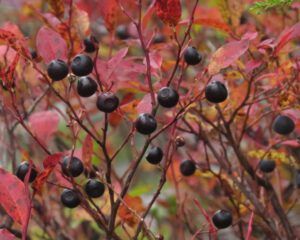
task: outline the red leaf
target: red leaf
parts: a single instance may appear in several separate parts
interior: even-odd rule
[[[25,224],[28,217],[30,205],[30,199],[28,194],[26,194],[25,184],[14,175],[0,168],[0,205],[4,208],[8,215],[21,225]]]
[[[19,37],[14,33],[5,29],[0,29],[0,40],[2,40],[4,41],[16,51],[21,54],[25,56],[29,56],[29,51],[26,43],[24,39],[24,38]],[[14,28],[13,30],[15,30]]]
[[[209,74],[213,75],[217,73],[222,69],[227,67],[234,63],[238,58],[246,52],[249,46],[249,41],[247,38],[246,40],[236,41],[231,42],[227,44],[226,44],[217,50],[213,55],[210,63],[208,67]]]
[[[225,32],[230,33],[231,31],[230,27],[225,22],[214,18],[208,17],[198,17],[200,18],[196,18],[193,22],[195,24],[203,25],[203,26],[215,28],[221,30]],[[180,24],[188,24],[190,20],[189,18],[188,20],[184,20],[179,23]]]
[[[157,0],[155,5],[157,14],[160,19],[164,22],[171,25],[177,25],[178,21],[180,20],[181,14],[181,5],[180,0]]]
[[[90,135],[87,135],[83,143],[82,148],[82,159],[86,167],[87,166],[91,166],[91,162],[93,153],[93,141]]]
[[[64,39],[56,32],[49,28],[44,26],[45,27],[40,28],[40,29],[37,34],[36,41],[37,50],[39,54],[43,58],[46,63],[49,63],[51,60],[56,59],[66,60],[67,58],[67,45]]]
[[[143,98],[139,103],[136,108],[138,113],[140,114],[141,113],[151,113],[152,109],[151,100],[151,96],[150,94],[146,94]]]
[[[3,240],[14,240],[16,239],[15,235],[14,235],[7,230],[5,229],[0,229],[0,239]]]
[[[127,54],[128,50],[128,48],[123,48],[114,55],[110,60],[106,62],[104,61],[97,61],[97,67],[98,71],[100,74],[101,80],[105,83],[109,85],[110,81],[110,80],[113,76],[114,72],[120,68],[120,64],[124,58]]]
[[[279,37],[277,41],[275,50],[275,54],[278,54],[281,49],[290,41],[292,40],[300,37],[300,23],[297,23],[290,28],[284,31]]]
[[[43,112],[39,112],[32,114],[29,118],[29,123],[31,128],[33,132],[41,142],[46,143],[50,140],[51,136],[57,131],[59,121],[59,117],[57,113],[53,111],[41,111]]]
[[[72,186],[71,182],[67,180],[64,176],[61,171],[61,169],[59,165],[58,165],[54,168],[53,172],[56,180],[56,183],[60,185],[61,187],[68,188],[72,188]]]
[[[39,194],[41,191],[42,187],[44,183],[52,172],[61,159],[62,155],[62,153],[58,153],[46,157],[43,162],[44,169],[37,177],[33,185],[33,187]]]
[[[294,148],[299,148],[300,146],[300,140],[287,140],[283,142],[280,144]]]
[[[9,88],[13,85],[13,77],[15,70],[20,58],[20,56],[19,54],[15,54],[14,58],[12,62],[7,69],[8,70],[1,70],[0,73],[0,77],[2,80],[5,86]]]
[[[254,212],[252,211],[248,225],[248,228],[246,240],[250,240],[251,238],[252,228],[254,216]]]

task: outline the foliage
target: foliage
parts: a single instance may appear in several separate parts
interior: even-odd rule
[[[293,0],[267,0],[263,1],[259,1],[254,3],[250,8],[250,10],[256,12],[254,13],[260,14],[268,10],[273,9],[275,8],[280,9],[284,7],[288,6],[292,4]]]
[[[299,45],[300,31],[299,14],[300,5],[295,1],[268,0],[264,1],[240,0],[185,1],[173,0],[42,0],[18,1],[2,0],[0,6],[0,239],[67,239],[148,240],[219,239],[296,239],[299,234],[300,142],[300,83],[299,74],[300,64]],[[262,162],[271,164],[262,171]],[[20,176],[19,166],[25,166]],[[228,218],[223,223],[222,216]]]

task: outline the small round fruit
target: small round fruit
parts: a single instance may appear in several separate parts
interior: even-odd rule
[[[69,73],[68,66],[63,60],[57,59],[56,60],[52,60],[49,64],[47,68],[47,72],[49,77],[54,81],[59,81],[65,78],[68,74]]]
[[[84,77],[80,77],[77,84],[77,90],[78,94],[82,97],[89,97],[93,95],[97,90],[97,85],[96,81],[91,78],[92,77],[85,76]]]
[[[293,120],[290,117],[282,115],[278,115],[280,116],[277,116],[273,122],[273,123],[272,127],[275,132],[282,135],[287,135],[294,131],[295,125],[295,124]]]
[[[214,81],[212,82],[206,86],[205,92],[205,96],[207,100],[213,103],[220,103],[226,100],[228,96],[228,92],[224,84],[218,81]]]
[[[196,170],[196,166],[194,162],[191,160],[186,160],[182,162],[181,161],[180,167],[180,171],[183,176],[190,176],[194,174]]]
[[[169,87],[164,87],[160,89],[157,95],[157,99],[160,105],[166,108],[171,108],[177,105],[177,104],[179,100],[179,96],[177,92],[173,88]]]
[[[187,64],[192,65],[196,65],[200,63],[202,59],[202,57],[200,53],[199,53],[195,47],[189,47],[185,50],[184,55],[184,59]]]
[[[152,133],[156,130],[157,126],[157,124],[156,120],[152,115],[147,113],[142,113],[144,114],[140,114],[135,122],[135,126],[138,132],[142,134],[147,135]]]
[[[63,159],[62,166],[61,165],[63,173],[67,176],[77,177],[78,176],[82,173],[83,173],[84,169],[82,161],[78,158],[74,156],[72,158],[67,156]]]
[[[80,55],[75,56],[71,63],[71,69],[73,73],[77,76],[84,76],[88,75],[92,72],[93,68],[93,61],[89,56],[82,54],[78,54]]]
[[[107,93],[102,93],[98,96],[96,104],[98,109],[103,112],[108,113],[110,113],[117,109],[119,105],[119,100],[117,96],[114,93],[110,92],[105,92]]]
[[[161,34],[156,34],[153,39],[152,42],[153,44],[157,44],[165,42],[166,40],[165,36]]]
[[[89,179],[84,188],[87,195],[92,198],[96,198],[102,196],[105,190],[105,185],[101,182],[95,179]]]
[[[61,197],[61,201],[64,206],[69,208],[73,208],[77,207],[80,203],[80,199],[78,195],[74,190],[66,189],[62,192]]]
[[[85,38],[83,42],[84,44],[85,49],[84,51],[88,53],[93,53],[96,49],[96,41],[94,41],[94,38],[90,37],[89,38]]]
[[[25,162],[21,163],[18,167],[16,172],[16,176],[21,180],[24,181],[27,173],[28,173],[30,166],[28,162]],[[32,165],[30,173],[29,180],[30,183],[34,181],[37,175],[37,172],[34,166]]]
[[[31,57],[32,59],[36,59],[38,56],[37,52],[33,49],[30,50]]]
[[[229,211],[225,210],[218,210],[214,215],[212,218],[212,220],[216,228],[221,229],[223,229],[228,227],[233,224],[232,223],[233,219],[232,220],[232,215]]]
[[[126,25],[119,25],[116,29],[116,35],[119,39],[124,40],[128,39],[130,36],[129,31],[128,33],[128,29]]]
[[[183,147],[185,144],[185,138],[182,136],[177,136],[175,139],[175,143],[176,147]]]
[[[240,25],[246,24],[248,21],[248,19],[246,13],[243,13],[240,18]]]
[[[275,169],[276,165],[275,161],[274,160],[270,160],[264,159],[260,161],[259,166],[260,170],[265,173],[269,173],[273,171]]]
[[[146,157],[147,161],[152,164],[156,164],[160,163],[163,157],[163,152],[161,148],[159,147],[152,147],[149,151]]]

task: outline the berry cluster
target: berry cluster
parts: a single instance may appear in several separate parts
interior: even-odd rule
[[[72,73],[78,77],[77,88],[77,93],[82,97],[89,97],[93,95],[97,92],[98,86],[97,82],[93,78],[87,75],[92,73],[94,66],[93,60],[87,55],[83,54],[79,54],[72,59],[70,66]],[[101,111],[106,113],[110,113],[117,109],[119,105],[119,100],[115,94],[110,92],[103,92],[98,95],[96,103],[97,108]],[[56,59],[51,61],[47,68],[48,76],[54,81],[59,81],[64,79],[69,73],[69,68],[66,62],[60,59]],[[85,48],[85,52],[90,53],[94,52],[97,48],[97,41],[93,36],[88,38],[84,39],[83,43]]]
[[[74,178],[80,176],[84,171],[84,167],[82,162],[78,157],[72,156],[74,157],[64,157],[64,158],[61,164],[61,168],[62,172],[66,177],[70,177]],[[61,195],[61,201],[63,205],[69,208],[74,208],[81,204],[81,195],[79,190],[71,189],[64,189]],[[90,198],[96,198],[100,197],[104,194],[105,190],[105,185],[97,179],[88,179],[83,188],[86,194]],[[33,182],[37,178],[38,173],[34,165],[30,166],[28,162],[23,162],[17,167],[16,175],[20,180],[24,181],[30,169],[30,174],[28,178],[29,183]]]
[[[78,158],[74,156],[72,158],[70,157],[66,157],[64,158],[61,166],[63,174],[69,177],[76,177],[80,176],[83,172],[84,171],[84,167],[82,161]],[[105,190],[105,185],[101,182],[95,179],[88,179],[88,180],[84,186],[85,193],[86,193],[88,197],[92,198],[96,198],[102,196]],[[62,193],[61,197],[61,201],[65,207],[73,208],[79,205],[81,201],[80,200],[80,196],[79,191],[77,191],[70,189],[65,189]]]
[[[77,85],[77,92],[82,97],[91,97],[97,90],[98,84],[92,77],[88,76],[93,71],[93,61],[89,56],[82,54],[78,54],[72,61],[70,67],[73,74],[79,77]],[[228,96],[228,91],[225,85],[219,81],[211,81],[205,88],[205,99],[212,104],[220,104],[227,100]],[[157,122],[155,117],[155,113],[141,113],[137,118],[134,124],[136,131],[144,135],[151,135],[157,128]],[[164,86],[157,93],[157,101],[160,106],[167,109],[175,107],[179,102],[180,98],[177,90],[169,86]],[[116,110],[120,103],[118,98],[113,92],[101,92],[97,98],[96,105],[99,110],[105,113],[110,113]],[[62,172],[69,177],[78,177],[84,170],[81,160],[75,157],[65,157],[62,163]],[[48,75],[54,81],[58,81],[63,79],[69,74],[69,66],[63,61],[58,59],[52,61],[48,67]],[[275,132],[282,135],[290,134],[295,129],[295,123],[289,116],[279,115],[274,120],[272,127]],[[212,221],[217,229],[222,229],[231,226],[233,221],[232,214],[226,210],[219,210],[212,216]],[[61,201],[66,207],[73,208],[79,205],[81,201],[81,196],[79,191],[74,189],[66,189],[62,192]],[[94,198],[102,196],[105,190],[104,184],[97,180],[93,179],[89,179],[85,185],[84,189],[89,198]],[[198,52],[195,47],[188,47],[184,52],[183,56],[184,60],[187,65],[198,65],[203,59],[202,54]],[[164,156],[163,150],[160,147],[154,146],[147,152],[146,159],[150,164],[159,164],[162,160]],[[195,161],[189,159],[181,162],[179,169],[181,174],[185,177],[192,176],[196,171],[197,167]],[[276,165],[275,161],[263,159],[258,166],[261,172],[266,173],[270,173],[275,169]],[[116,36],[121,40],[127,40],[130,36],[126,25],[119,25],[116,30]],[[85,52],[90,53],[94,52],[97,48],[95,39],[90,37],[84,40]],[[29,168],[28,163],[24,163],[18,168],[17,175],[23,181]],[[185,145],[184,138],[178,136],[174,142],[177,148]],[[153,45],[165,41],[164,36],[155,36],[152,41]],[[29,182],[33,182],[37,174],[36,170],[32,167]],[[300,173],[298,172],[296,179],[298,188],[300,185]]]

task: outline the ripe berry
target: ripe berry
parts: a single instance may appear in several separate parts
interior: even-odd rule
[[[147,113],[142,113],[144,114],[140,114],[135,122],[135,126],[138,132],[142,134],[147,135],[152,133],[156,130],[157,126],[157,124],[156,120],[152,115]]]
[[[91,77],[85,76],[84,77],[80,77],[77,84],[77,90],[78,94],[82,97],[89,97],[93,95],[97,90],[97,83]]]
[[[58,81],[63,79],[68,75],[69,69],[68,71],[68,66],[63,60],[57,59],[56,60],[52,60],[49,64],[47,68],[47,72],[50,78],[54,81]]]
[[[92,198],[96,198],[102,196],[105,190],[105,185],[101,182],[95,179],[89,179],[84,188],[87,195]]]
[[[84,170],[83,164],[81,160],[76,157],[73,156],[71,161],[71,157],[66,157],[63,159],[62,166],[62,170],[65,175],[68,176],[76,177],[80,175]]]
[[[146,157],[147,161],[152,164],[156,164],[160,163],[163,157],[163,152],[161,148],[159,147],[152,147],[149,151]]]
[[[96,49],[96,39],[93,37],[88,37],[90,38],[85,38],[83,42],[84,44],[85,49],[84,51],[88,53],[91,53],[95,51]]]
[[[196,168],[195,163],[191,160],[187,160],[183,161],[180,165],[180,171],[182,175],[186,176],[190,176],[194,174],[196,170]]]
[[[79,54],[72,60],[71,65],[71,69],[73,73],[77,76],[85,76],[91,73],[93,69],[93,63],[92,59],[88,56],[83,54]]]
[[[226,210],[218,210],[214,215],[212,218],[212,220],[215,226],[219,229],[223,229],[228,227],[232,224],[233,218],[232,220],[232,216],[230,212]]]
[[[108,113],[110,113],[117,109],[119,105],[119,100],[117,96],[114,93],[110,92],[105,92],[107,93],[102,93],[98,96],[96,104],[98,109],[103,112]]]
[[[130,34],[129,33],[126,25],[119,25],[116,29],[116,35],[119,39],[124,40],[128,39],[130,36]]]
[[[153,39],[152,42],[154,44],[156,44],[165,42],[165,40],[166,40],[164,35],[160,34],[156,34]]]
[[[169,87],[164,87],[160,89],[157,95],[157,99],[160,105],[167,108],[170,108],[175,107],[179,100],[179,96],[177,92],[173,88]]]
[[[293,120],[287,116],[282,115],[278,115],[280,116],[277,116],[273,122],[273,123],[272,127],[275,132],[282,135],[287,135],[291,133],[294,129],[295,128],[295,124]]]
[[[274,160],[270,160],[264,159],[260,161],[259,166],[260,170],[265,173],[269,173],[273,171],[275,169],[276,165],[275,161]]]
[[[191,65],[195,65],[201,62],[202,58],[201,54],[199,53],[195,47],[189,47],[185,50],[184,55],[184,59],[187,64]]]
[[[248,19],[246,13],[243,13],[240,18],[240,25],[246,24],[248,21]]]
[[[16,176],[21,180],[24,181],[27,173],[28,173],[29,169],[30,166],[28,162],[25,162],[21,163],[18,167],[16,172]],[[37,172],[34,166],[32,165],[30,174],[29,179],[29,181],[30,183],[34,181],[37,175]]]
[[[73,190],[66,189],[62,192],[61,197],[61,201],[63,205],[69,208],[73,208],[77,207],[80,203],[80,199],[77,193]]]
[[[30,49],[31,58],[34,59],[36,59],[38,56],[37,52],[33,49]]]
[[[205,93],[206,99],[211,102],[214,103],[220,103],[224,101],[225,101],[228,96],[228,92],[224,84],[218,81],[214,81],[212,82],[206,86]]]

